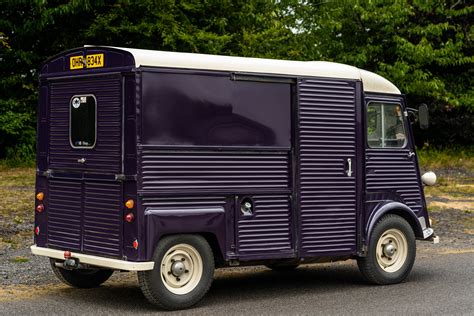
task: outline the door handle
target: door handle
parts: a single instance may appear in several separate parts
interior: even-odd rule
[[[408,158],[410,158],[416,155],[415,154],[413,151],[409,151],[408,156],[407,154]]]
[[[347,167],[348,165],[346,173],[348,177],[351,177],[352,173],[353,173],[352,168],[352,162],[351,158],[347,158]]]

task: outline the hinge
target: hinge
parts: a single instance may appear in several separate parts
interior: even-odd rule
[[[130,175],[120,174],[116,174],[115,176],[115,180],[120,181],[136,181],[136,175]]]
[[[45,171],[42,173],[42,176],[47,177],[45,178],[50,178],[52,173],[52,170],[49,169]]]

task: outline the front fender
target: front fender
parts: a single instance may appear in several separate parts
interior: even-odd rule
[[[413,229],[416,237],[423,237],[423,229],[416,215],[413,210],[404,204],[400,202],[391,201],[383,204],[379,206],[372,212],[366,225],[365,232],[365,236],[366,244],[368,244],[368,241],[376,224],[384,215],[389,214],[395,214],[400,216],[407,220]]]
[[[186,209],[178,208],[146,208],[145,214],[147,229],[146,256],[148,260],[151,260],[156,246],[158,242],[163,236],[171,234],[200,233],[209,233],[215,236],[222,254],[225,254],[225,211],[223,207],[205,207],[203,208],[190,208]]]

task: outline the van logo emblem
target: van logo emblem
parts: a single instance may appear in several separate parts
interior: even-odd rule
[[[72,104],[75,109],[79,108],[79,107],[81,103],[79,98],[77,97],[73,99]]]

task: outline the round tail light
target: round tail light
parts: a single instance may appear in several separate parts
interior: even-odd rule
[[[38,235],[40,234],[40,230],[39,226],[36,226],[35,230],[35,234]]]
[[[132,223],[134,220],[134,215],[133,213],[129,213],[125,216],[125,220],[129,223]]]
[[[138,240],[136,238],[133,242],[133,244],[132,244],[134,249],[137,250],[139,246]]]
[[[37,204],[36,210],[38,213],[42,213],[44,210],[44,206],[43,204],[39,204],[38,206]]]

